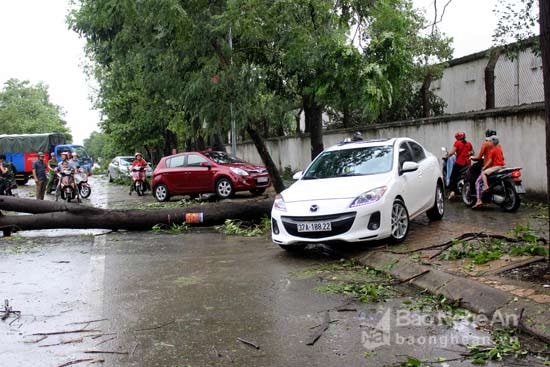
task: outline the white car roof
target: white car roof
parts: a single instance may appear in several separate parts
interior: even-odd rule
[[[325,149],[325,151],[331,151],[351,149],[360,147],[381,146],[393,146],[396,142],[404,140],[412,140],[408,138],[398,137],[395,138],[389,138],[366,140],[343,142]]]

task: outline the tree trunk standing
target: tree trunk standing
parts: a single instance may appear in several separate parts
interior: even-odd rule
[[[275,191],[279,193],[286,189],[278,169],[271,157],[268,151],[263,138],[261,136],[252,126],[248,125],[247,127],[247,131],[252,139],[261,158],[271,177]]]
[[[351,115],[350,111],[349,104],[345,103],[343,107],[343,111],[342,112],[343,116],[342,121],[343,123],[343,127],[346,129],[350,127],[351,127]]]
[[[550,218],[550,0],[539,0],[540,22],[540,44],[543,72],[544,96],[545,103],[546,151],[547,186],[547,196],[548,214]],[[547,261],[550,266],[550,254]],[[549,222],[549,232],[550,230],[550,220]],[[549,243],[549,251],[550,249],[550,241]]]
[[[429,70],[424,79],[420,90],[422,105],[422,117],[430,117],[432,108],[430,98],[430,90],[429,90],[433,77],[432,72]]]
[[[304,96],[304,107],[306,126],[309,126],[310,139],[311,145],[311,158],[312,160],[319,154],[324,150],[323,142],[322,127],[322,115],[323,107],[315,103],[314,97],[310,96]]]
[[[174,224],[179,225],[186,222],[186,214],[197,213],[202,213],[203,221],[199,223],[187,220],[195,225],[206,225],[223,224],[226,219],[256,220],[270,213],[273,201],[269,199],[250,201],[225,201],[218,203],[176,209],[142,210],[108,210],[75,204],[69,204],[46,201],[39,203],[33,199],[23,199],[3,196],[0,200],[0,209],[37,214],[29,215],[0,215],[0,228],[6,235],[13,231],[61,228],[86,229],[94,228],[103,229],[149,230],[156,225],[163,225],[169,227]],[[197,219],[197,215],[193,215],[189,218]]]
[[[486,104],[486,109],[491,109],[495,108],[495,73],[494,71],[500,55],[500,49],[493,49],[490,55],[489,61],[485,68],[484,72],[485,80]]]
[[[168,129],[166,129],[164,134],[165,136],[165,142],[163,151],[165,156],[173,154],[173,149],[177,149],[177,138],[176,134],[172,131]]]

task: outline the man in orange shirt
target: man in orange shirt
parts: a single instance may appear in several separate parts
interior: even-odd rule
[[[487,178],[490,174],[495,172],[502,168],[506,165],[502,149],[499,144],[499,140],[497,136],[491,136],[491,142],[493,146],[489,152],[487,159],[483,166],[481,174],[476,182],[477,196],[477,201],[473,208],[477,208],[483,205],[481,198],[482,196],[482,192],[488,188],[488,180]]]

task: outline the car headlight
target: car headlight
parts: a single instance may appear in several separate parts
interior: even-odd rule
[[[247,176],[250,174],[244,170],[240,168],[234,167],[230,167],[231,171],[238,175],[243,176]]]
[[[383,187],[376,188],[372,190],[365,192],[358,196],[350,205],[350,207],[355,207],[370,204],[375,202],[381,199],[384,194],[387,190],[387,186],[381,186]]]
[[[286,213],[286,205],[282,195],[278,194],[278,196],[277,194],[274,201],[273,208],[274,208],[281,211],[285,211]]]

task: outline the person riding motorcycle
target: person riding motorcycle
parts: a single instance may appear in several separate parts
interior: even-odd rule
[[[455,142],[453,146],[447,155],[447,157],[456,154],[456,160],[454,164],[451,176],[450,184],[449,188],[450,192],[448,198],[450,201],[456,194],[458,189],[457,185],[460,175],[464,168],[470,165],[470,156],[473,151],[473,147],[471,143],[466,140],[466,135],[463,131],[459,131],[455,133]]]
[[[69,166],[76,172],[80,167],[78,158],[78,154],[76,152],[72,152],[71,156],[73,157],[69,160]]]
[[[492,149],[489,151],[486,163],[483,165],[481,174],[476,181],[476,188],[477,200],[473,208],[480,208],[483,204],[482,199],[482,195],[483,191],[487,190],[489,186],[488,183],[488,176],[493,173],[506,166],[506,164],[504,160],[504,156],[497,136],[493,134],[490,139],[492,145]]]
[[[134,156],[134,161],[133,159],[131,166],[130,164],[130,168],[135,167],[143,167],[144,172],[148,166],[147,161],[144,160],[141,153],[140,152],[136,152]],[[150,189],[150,186],[147,180],[146,175],[144,175],[144,180],[143,182],[145,186],[145,190]],[[134,189],[133,181],[132,183],[131,181],[129,195],[131,195]]]
[[[65,171],[69,170],[73,178],[70,185],[73,189],[75,193],[76,199],[77,197],[77,202],[82,203],[79,192],[74,179],[75,168],[71,167],[69,160],[67,159],[68,160],[63,160],[60,165],[56,168],[56,173],[60,174]],[[60,180],[59,178],[58,183],[56,190],[56,195],[60,195],[59,194],[61,187],[61,178]]]
[[[10,188],[13,183],[15,179],[15,168],[11,162],[6,161],[6,157],[4,154],[0,154],[0,195],[5,195],[6,190]]]
[[[53,151],[50,155],[50,160],[49,158],[47,166],[48,170],[48,180],[46,188],[46,192],[47,194],[51,194],[53,184],[55,179],[56,173],[56,169],[58,165],[58,162],[56,156],[54,152]]]

